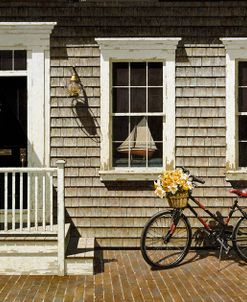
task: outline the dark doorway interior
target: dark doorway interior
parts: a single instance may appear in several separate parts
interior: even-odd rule
[[[0,80],[0,167],[18,167],[26,165],[27,135],[27,81],[26,77],[2,77]]]
[[[27,77],[1,77],[0,80],[0,167],[23,167],[27,165]],[[19,208],[20,198],[20,173],[15,173],[15,196],[16,208]],[[12,188],[13,187],[12,174],[8,174],[8,209],[12,208],[12,199],[13,195]],[[4,191],[5,183],[4,174],[0,173],[0,186],[2,189],[0,193],[0,208],[4,208]],[[23,174],[23,189],[23,207],[26,208],[26,189],[27,175]]]

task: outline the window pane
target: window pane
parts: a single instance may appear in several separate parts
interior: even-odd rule
[[[239,79],[239,86],[247,86],[247,62],[239,62],[239,75],[238,73]]]
[[[239,88],[239,106],[238,111],[241,112],[247,112],[247,88]]]
[[[129,64],[127,63],[113,63],[113,85],[116,86],[128,86],[129,80],[129,72],[128,68]]]
[[[130,166],[133,167],[145,167],[146,165],[146,161],[145,157],[141,157],[137,155],[133,154],[131,156],[130,162]]]
[[[26,70],[26,51],[24,50],[17,50],[19,51],[14,51],[14,70]]]
[[[129,97],[128,88],[113,88],[113,112],[116,113],[122,113],[129,112]]]
[[[240,141],[239,146],[239,166],[242,167],[247,167],[247,143],[241,143]]]
[[[163,144],[161,143],[155,143],[157,150],[153,152],[153,153],[149,155],[148,162],[148,166],[151,167],[161,167],[162,165],[162,160],[163,148]]]
[[[130,118],[131,124],[130,122],[131,127],[130,140],[130,150],[131,156],[134,161],[134,162],[132,160],[132,167],[135,162],[138,165],[143,164],[143,160],[146,161],[147,149],[148,145],[147,143],[149,136],[149,134],[147,126],[147,118],[145,117],[132,117]],[[142,160],[141,162],[137,160]]]
[[[161,88],[149,88],[148,91],[149,94],[148,99],[148,111],[151,112],[162,112],[163,110],[163,89]]]
[[[163,78],[162,63],[158,62],[160,63],[148,63],[148,85],[151,86],[162,86],[163,84]]]
[[[131,63],[130,67],[131,77],[131,86],[145,86],[146,84],[146,64],[145,62],[143,63]]]
[[[239,140],[247,140],[247,116],[239,116]]]
[[[152,138],[155,142],[158,141],[162,142],[163,140],[163,117],[161,116],[151,116],[153,117],[148,117],[148,126],[151,133]]]
[[[118,150],[121,144],[122,143],[113,143],[113,166],[116,167],[128,167],[128,152],[119,152]]]
[[[122,142],[127,139],[129,133],[128,130],[129,121],[129,117],[115,117],[117,116],[113,117],[113,127],[112,131],[113,137],[113,141],[117,141]]]
[[[131,100],[130,104],[131,104],[130,112],[146,112],[146,89],[144,88],[131,88]]]
[[[14,69],[12,67],[12,51],[0,51],[0,70],[10,70]]]

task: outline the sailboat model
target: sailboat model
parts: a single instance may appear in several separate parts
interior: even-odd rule
[[[129,135],[126,139],[117,149],[118,152],[126,153],[130,152],[130,154],[135,155],[146,157],[147,154],[150,158],[153,154],[157,149],[157,148],[153,139],[145,117],[133,128],[133,129]]]

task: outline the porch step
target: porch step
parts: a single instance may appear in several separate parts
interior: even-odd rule
[[[65,270],[67,275],[93,275],[94,271],[95,244],[95,239],[93,238],[71,238],[70,242],[69,243],[66,255],[65,264]]]
[[[57,250],[58,252],[57,234],[53,232],[48,232],[45,234],[40,234],[33,232],[28,233],[26,232],[21,233],[17,231],[10,231],[5,234],[1,233],[0,236],[0,275],[7,275],[14,274],[12,275],[25,274],[34,274],[57,275],[58,272]],[[70,238],[70,224],[65,224],[65,247],[67,247]],[[57,226],[54,226],[54,230],[56,230]]]

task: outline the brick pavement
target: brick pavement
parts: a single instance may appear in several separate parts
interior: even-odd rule
[[[150,270],[149,266],[143,261],[140,251],[133,250],[121,251],[107,250],[103,252],[103,261],[98,262],[97,269],[98,270],[94,276],[67,276],[63,277],[53,276],[0,276],[0,302],[7,301],[12,302],[23,301],[65,302],[88,301],[103,302],[140,301],[153,301],[178,302],[182,301],[215,302],[229,301],[234,302],[243,301],[247,301],[247,264],[241,262],[233,257],[225,258],[221,263],[220,267],[215,252],[190,252],[184,261],[183,265],[173,269],[167,270]]]

